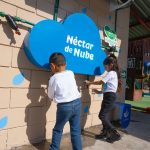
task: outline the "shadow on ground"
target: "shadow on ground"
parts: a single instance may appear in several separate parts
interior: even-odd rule
[[[136,111],[132,111],[131,121],[130,125],[127,129],[128,134],[132,135],[133,136],[149,142],[150,142],[150,114],[138,112]]]
[[[114,150],[146,150],[150,149],[150,115],[144,113],[133,111],[132,114],[131,122],[128,128],[124,130],[120,130],[119,133],[121,134],[122,138],[121,140],[112,144],[110,144],[104,141],[94,139],[94,135],[100,131],[101,127],[102,126],[96,126],[85,129],[83,133],[82,132],[83,149],[86,150],[91,150],[91,149],[95,150],[99,150],[99,149],[103,150],[107,149]],[[25,146],[19,147],[12,150],[48,150],[50,141],[45,141],[43,142],[35,145],[29,146]],[[68,134],[65,135],[64,134],[61,143],[61,149],[59,150],[72,150],[71,145],[70,139],[70,135]]]
[[[93,146],[96,140],[95,141],[94,136],[100,129],[100,127],[98,126],[94,126],[96,127],[92,127],[87,129],[82,132],[82,136],[83,148],[90,147],[88,146]],[[50,142],[52,141],[48,140],[46,140],[37,144],[27,145],[15,148],[16,149],[11,149],[14,150],[48,150],[49,148]],[[72,150],[72,147],[70,139],[70,134],[65,134],[62,139],[61,142],[60,150]]]

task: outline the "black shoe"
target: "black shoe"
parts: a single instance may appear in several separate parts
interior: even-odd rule
[[[121,137],[119,133],[115,130],[113,130],[110,132],[110,136],[106,139],[107,142],[112,143],[121,139]]]
[[[95,139],[103,139],[107,137],[107,131],[105,130],[101,130],[103,131],[99,134],[95,135]]]

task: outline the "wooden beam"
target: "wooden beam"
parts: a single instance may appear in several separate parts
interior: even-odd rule
[[[150,33],[150,26],[145,22],[143,18],[141,18],[138,12],[135,8],[132,8],[131,15],[135,17],[140,24],[143,25]]]
[[[131,12],[131,15],[135,17],[140,24],[143,25],[150,33],[150,28],[139,15],[136,14],[136,12]]]
[[[129,37],[129,41],[141,40],[142,39],[150,38],[150,33],[149,35],[139,36],[141,37],[132,38],[130,39]]]
[[[142,24],[138,23],[133,23],[135,24],[130,24],[129,27],[131,28]],[[148,23],[150,23],[150,20],[148,19],[143,21],[147,24]]]

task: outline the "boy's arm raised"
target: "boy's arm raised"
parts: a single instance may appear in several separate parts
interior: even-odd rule
[[[90,81],[86,80],[83,82],[87,85],[91,85],[92,84],[96,85],[100,85],[104,84],[103,80],[95,81]]]
[[[50,80],[49,80],[48,93],[48,97],[51,99],[55,98],[54,97],[54,87],[52,85]]]

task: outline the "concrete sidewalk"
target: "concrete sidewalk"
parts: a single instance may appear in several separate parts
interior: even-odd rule
[[[99,140],[95,140],[94,137],[95,134],[100,132],[101,126],[97,126],[89,128],[84,131],[84,135],[82,136],[83,144],[83,150],[150,150],[150,114],[147,114],[139,112],[132,112],[132,116],[130,126],[125,130],[119,131],[122,137],[122,139],[112,144],[108,143],[104,141]],[[39,144],[34,145],[30,146],[24,146],[12,149],[13,150],[48,150],[49,145],[50,141],[46,141]],[[69,135],[64,135],[61,144],[61,150],[72,150],[71,146],[70,137]]]

